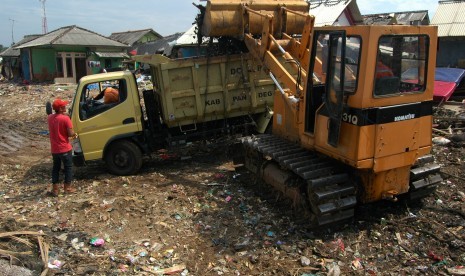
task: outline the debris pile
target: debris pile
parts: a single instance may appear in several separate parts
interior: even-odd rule
[[[35,276],[47,269],[49,274],[80,275],[91,274],[158,275],[386,275],[465,275],[465,189],[463,157],[464,146],[447,135],[435,131],[435,136],[449,139],[451,143],[433,146],[433,153],[446,178],[433,195],[423,200],[423,204],[381,202],[357,208],[354,220],[345,224],[318,229],[310,229],[305,217],[291,209],[288,202],[275,194],[249,174],[235,169],[226,155],[227,140],[196,144],[178,154],[187,158],[175,158],[167,152],[161,152],[160,157],[147,162],[139,175],[127,177],[114,176],[106,173],[103,164],[95,163],[83,168],[75,168],[75,179],[78,193],[54,198],[45,196],[50,186],[51,163],[44,102],[58,96],[71,100],[74,89],[50,85],[30,85],[0,84],[0,113],[2,117],[0,141],[0,214],[4,219],[0,223],[0,233],[9,233],[7,237],[0,238],[0,249],[18,253],[31,251],[32,255],[20,255],[0,252],[11,259],[20,258],[15,264],[27,267]],[[461,127],[460,111],[452,114],[445,110],[435,114],[435,129],[446,132],[450,128],[454,134],[459,133]],[[11,233],[36,233],[32,234],[12,237]]]

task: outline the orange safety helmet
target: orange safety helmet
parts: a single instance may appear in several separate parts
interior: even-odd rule
[[[110,87],[109,87],[105,89],[104,94],[104,103],[107,104],[111,103],[115,103],[119,101],[119,93],[117,89]]]

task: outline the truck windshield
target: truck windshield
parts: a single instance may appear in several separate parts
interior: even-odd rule
[[[374,79],[374,96],[394,96],[403,93],[421,93],[425,91],[426,65],[426,58],[429,42],[428,37],[423,35],[410,35],[406,36],[392,35],[386,35],[379,38],[376,62],[376,67]]]

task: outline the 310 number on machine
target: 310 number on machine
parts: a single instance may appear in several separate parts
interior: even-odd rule
[[[359,119],[357,115],[355,115],[347,113],[343,113],[342,116],[342,121],[348,123],[355,125],[357,125],[359,121]]]

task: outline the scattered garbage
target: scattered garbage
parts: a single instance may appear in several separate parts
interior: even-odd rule
[[[301,256],[300,261],[302,266],[310,266],[311,263],[309,258],[305,257],[306,256]]]
[[[6,233],[37,231],[37,235],[9,238],[1,234],[0,245],[5,252],[33,252],[29,255],[17,254],[7,260],[7,266],[11,262],[38,268],[33,275],[40,275],[43,269],[53,269],[55,273],[86,275],[98,274],[151,275],[294,275],[302,276],[329,275],[380,275],[384,273],[399,275],[465,275],[465,263],[464,243],[465,227],[462,204],[465,200],[464,151],[460,132],[464,121],[449,114],[443,114],[444,120],[435,119],[436,128],[445,131],[439,135],[451,141],[445,146],[434,144],[431,151],[445,180],[438,186],[434,195],[423,200],[423,208],[419,209],[412,205],[398,205],[391,207],[386,204],[360,208],[360,213],[345,224],[325,227],[323,231],[308,229],[303,211],[295,211],[276,194],[266,194],[261,183],[257,183],[250,174],[232,167],[230,160],[223,156],[225,145],[210,143],[208,153],[195,153],[190,149],[176,156],[190,156],[191,160],[182,162],[166,162],[158,158],[151,160],[140,175],[120,177],[107,174],[97,163],[85,169],[75,168],[75,182],[80,192],[72,197],[46,198],[43,193],[50,188],[50,171],[52,164],[49,151],[43,103],[55,96],[57,87],[31,84],[25,89],[13,85],[0,83],[0,105],[10,112],[2,113],[0,142],[0,213],[4,219],[0,223],[1,229]],[[59,95],[71,101],[72,89],[65,89]],[[165,152],[159,152],[169,159],[176,158]],[[39,246],[38,236],[46,235]],[[22,272],[11,275],[27,275]]]
[[[104,239],[100,238],[92,238],[89,243],[93,246],[95,247],[99,247],[104,245],[105,243]]]
[[[447,272],[451,275],[465,275],[465,267],[463,266],[458,266],[451,268],[447,268]]]
[[[353,269],[354,270],[361,270],[363,269],[363,265],[361,260],[360,258],[356,258],[356,259],[352,261],[351,266]]]
[[[60,269],[62,267],[63,263],[61,261],[57,260],[54,260],[48,263],[48,268],[55,269]]]
[[[451,141],[449,139],[442,137],[435,137],[431,139],[434,144],[441,145],[446,145],[450,143]]]
[[[441,256],[434,253],[435,252],[429,251],[428,253],[428,257],[434,261],[438,262],[443,261],[444,257]]]

